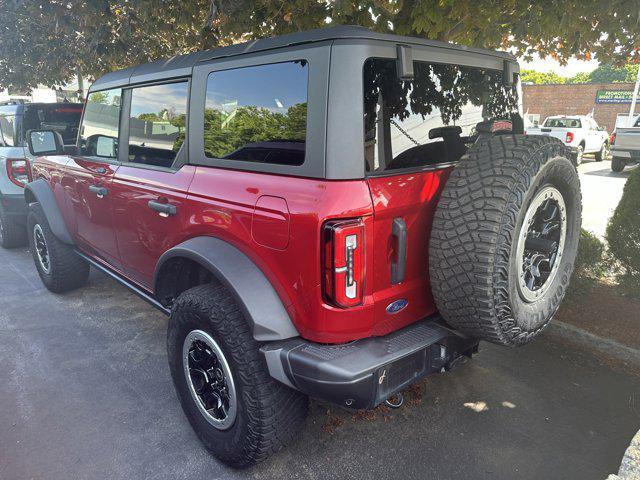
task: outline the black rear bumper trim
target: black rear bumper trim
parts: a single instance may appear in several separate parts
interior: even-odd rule
[[[463,354],[469,356],[477,351],[478,341],[460,334],[442,325],[440,317],[435,316],[418,322],[383,337],[372,337],[341,345],[326,345],[309,342],[299,338],[267,344],[262,349],[271,375],[282,382],[311,396],[353,408],[373,408],[409,385],[432,373],[448,370]]]

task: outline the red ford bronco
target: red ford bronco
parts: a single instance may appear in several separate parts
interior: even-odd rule
[[[337,27],[251,42],[151,63],[106,75],[95,82],[88,94],[76,147],[64,148],[56,131],[38,130],[29,133],[33,179],[24,192],[30,207],[28,229],[35,265],[46,287],[57,293],[82,286],[92,266],[106,273],[170,316],[167,344],[172,377],[185,414],[206,447],[228,465],[243,467],[259,462],[289,442],[305,420],[308,395],[360,410],[398,399],[401,389],[431,373],[446,371],[460,358],[476,352],[480,339],[512,347],[528,343],[550,322],[568,286],[578,245],[581,216],[579,181],[568,149],[556,138],[524,136],[517,89],[518,65],[508,54],[371,32],[358,27]]]

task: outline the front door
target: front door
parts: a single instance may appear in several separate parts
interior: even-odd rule
[[[74,226],[76,238],[80,248],[116,269],[120,269],[120,259],[113,227],[113,210],[111,184],[119,165],[118,156],[118,144],[121,107],[121,89],[91,92],[88,97],[79,134],[78,154],[72,156],[66,167],[63,182],[68,199],[67,207],[76,221]]]
[[[156,265],[161,255],[182,240],[182,232],[188,219],[185,203],[188,189],[195,173],[195,168],[186,164],[186,115],[189,84],[186,80],[167,84],[144,86],[131,89],[125,97],[130,99],[130,104],[125,106],[129,129],[124,138],[127,156],[115,175],[112,186],[113,194],[111,199],[114,209],[114,226],[125,275],[143,287],[151,289]]]

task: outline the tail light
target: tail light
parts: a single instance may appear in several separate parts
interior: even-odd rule
[[[365,249],[364,236],[364,225],[361,219],[337,221],[326,223],[323,231],[324,251],[324,295],[326,300],[335,305],[344,308],[352,307],[361,304],[363,298],[365,274],[364,253]]]
[[[31,181],[31,173],[29,164],[28,160],[24,159],[10,159],[12,158],[6,160],[6,165],[8,177],[13,183],[21,187],[23,187]]]
[[[573,142],[574,138],[574,133],[572,132],[567,132],[566,137],[566,143],[570,143]]]
[[[616,144],[615,143],[615,142],[617,134],[618,133],[614,132],[610,135],[610,145]]]

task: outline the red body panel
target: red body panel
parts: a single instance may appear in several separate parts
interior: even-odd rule
[[[187,192],[196,168],[192,166],[184,166],[176,172],[148,169],[122,165],[115,174],[112,184],[110,201],[113,206],[113,221],[123,269],[127,277],[149,290],[153,289],[153,275],[160,256],[170,248],[185,240],[189,223],[189,209],[186,203]],[[149,201],[168,203],[177,207],[177,215],[164,217],[149,207]]]
[[[374,256],[374,269],[366,278],[373,284],[375,325],[372,335],[383,335],[437,312],[430,288],[428,265],[428,242],[438,198],[450,171],[449,169],[382,177],[373,177],[368,180],[374,207],[374,244],[367,247],[367,254]],[[401,283],[393,285],[391,281],[391,267],[393,262],[397,261],[397,241],[391,233],[394,218],[403,218],[407,228],[406,270],[404,279]],[[396,313],[390,314],[385,310],[390,303],[401,299],[408,300],[407,307]]]
[[[114,268],[143,288],[152,291],[154,273],[159,257],[171,247],[196,236],[218,237],[234,245],[254,261],[274,286],[302,337],[315,342],[340,343],[375,335],[384,335],[436,312],[429,285],[427,243],[438,196],[450,170],[444,170],[347,181],[328,181],[204,167],[185,166],[176,172],[140,168],[124,165],[116,167],[75,158],[67,162],[57,161],[65,157],[54,157],[35,163],[34,177],[46,177],[53,187],[70,231],[83,251]],[[361,305],[342,309],[324,302],[322,288],[323,268],[322,227],[327,220],[362,218],[364,226],[364,299]],[[402,217],[407,226],[407,264],[405,281],[391,286],[390,271],[398,251],[391,231],[393,219]],[[147,206],[150,200],[170,203],[178,208],[175,216],[163,217]],[[101,200],[87,190],[90,185],[103,185],[109,189],[108,197]],[[407,300],[407,306],[397,313],[389,314],[386,306],[397,300]],[[105,168],[105,173],[98,173],[98,166]]]

